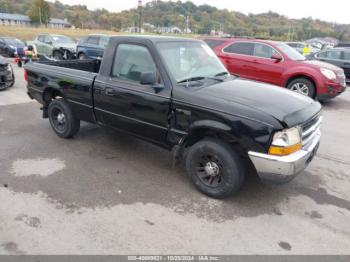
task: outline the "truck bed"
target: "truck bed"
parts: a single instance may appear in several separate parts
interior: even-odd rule
[[[76,60],[55,60],[44,57],[42,57],[37,61],[38,63],[47,65],[56,66],[60,67],[73,69],[83,71],[94,73],[98,73],[100,68],[101,61],[97,59]]]

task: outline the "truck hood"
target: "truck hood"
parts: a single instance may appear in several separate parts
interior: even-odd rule
[[[322,68],[328,69],[333,71],[337,73],[342,73],[343,71],[343,69],[332,64],[316,60],[305,60],[300,62],[302,63],[317,69]]]
[[[216,107],[225,102],[227,105],[237,103],[251,109],[254,109],[271,116],[276,119],[286,127],[291,127],[303,123],[318,113],[321,109],[321,105],[317,102],[308,97],[302,95],[280,87],[253,81],[238,78],[238,79],[200,88],[196,90],[201,97],[205,97],[208,102],[215,109],[220,109]],[[214,103],[209,102],[210,100]]]

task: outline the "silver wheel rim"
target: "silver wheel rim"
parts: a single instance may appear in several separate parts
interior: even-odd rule
[[[57,117],[57,119],[58,123],[63,125],[63,123],[64,125],[66,121],[65,120],[65,115],[63,113],[59,113]]]
[[[207,175],[212,176],[214,177],[219,175],[220,171],[219,166],[214,162],[208,162],[204,168],[204,169],[207,174]]]
[[[291,88],[292,91],[302,94],[306,96],[310,95],[309,94],[309,88],[306,84],[302,83],[295,83]]]

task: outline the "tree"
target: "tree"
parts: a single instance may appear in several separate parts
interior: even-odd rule
[[[46,25],[49,23],[51,14],[50,4],[44,0],[33,0],[31,3],[30,9],[27,13],[33,23],[43,24]]]

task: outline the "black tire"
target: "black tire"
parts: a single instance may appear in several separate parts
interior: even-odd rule
[[[14,72],[12,67],[11,65],[12,71],[12,81],[9,86],[9,87],[13,87],[15,83],[15,77]]]
[[[59,51],[54,51],[53,54],[53,58],[57,60],[63,60],[63,54]]]
[[[222,199],[227,197],[238,191],[241,187],[245,176],[244,166],[240,158],[231,146],[218,140],[212,139],[204,139],[191,146],[186,155],[186,160],[185,158],[187,173],[198,190],[206,195],[215,198]],[[207,169],[209,164],[209,170]]]
[[[49,120],[52,128],[59,137],[64,138],[71,138],[76,135],[80,128],[80,120],[74,117],[70,108],[66,101],[63,99],[55,99],[49,104],[48,111]]]
[[[297,78],[290,82],[287,87],[289,89],[292,91],[308,96],[312,98],[315,98],[316,90],[315,85],[309,80],[305,78]]]
[[[22,61],[18,61],[17,65],[18,65],[19,68],[22,68],[23,64]]]
[[[80,60],[84,60],[87,59],[86,55],[84,53],[80,53],[78,56],[79,61]]]

